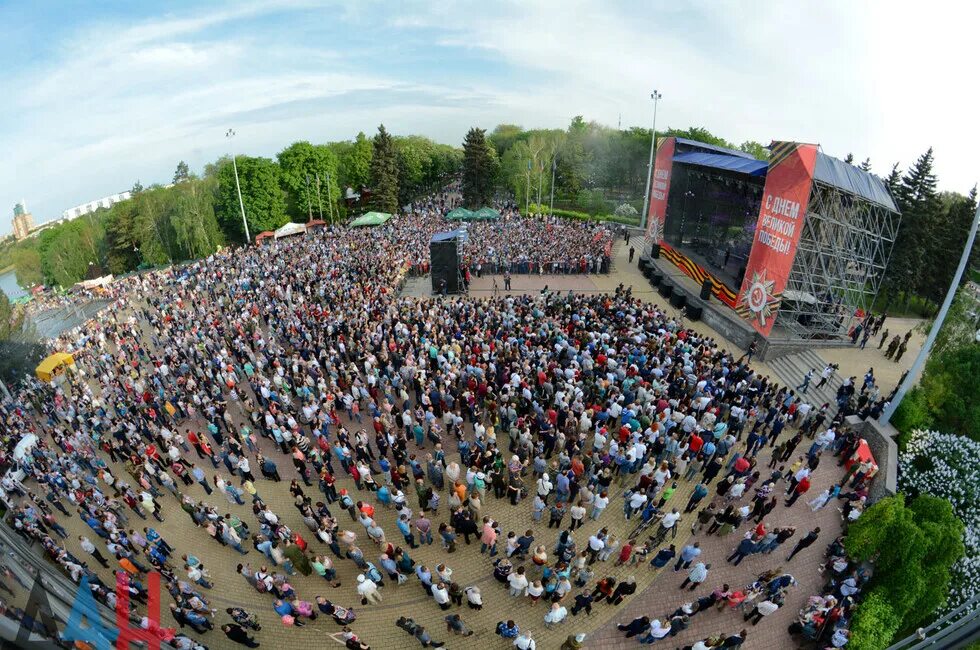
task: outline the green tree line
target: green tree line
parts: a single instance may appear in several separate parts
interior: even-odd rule
[[[651,142],[651,130],[644,127],[612,128],[576,115],[566,129],[526,129],[512,124],[500,124],[489,134],[488,139],[499,159],[498,188],[514,195],[518,203],[549,204],[554,176],[555,207],[585,212],[591,215],[612,214],[618,206],[626,203],[641,211]],[[759,142],[747,141],[739,145],[732,143],[702,127],[684,129],[671,128],[658,132],[658,137],[677,136],[745,152],[765,161],[769,152]]]
[[[247,156],[225,157],[206,165],[201,176],[193,174],[185,161],[178,162],[171,185],[143,187],[137,180],[130,199],[44,230],[36,237],[0,248],[0,268],[14,267],[20,286],[46,285],[68,287],[81,280],[107,273],[122,274],[143,267],[155,266],[207,256],[222,246],[245,241],[241,213],[243,205],[251,237],[267,230],[273,230],[290,221],[304,222],[311,218],[337,222],[348,217],[344,197],[347,188],[372,190],[370,208],[390,212],[444,183],[458,173],[462,164],[462,150],[418,136],[392,136],[381,126],[373,140],[360,132],[353,140],[316,144],[305,141],[294,142],[272,158]],[[235,183],[235,165],[241,190],[241,207]]]

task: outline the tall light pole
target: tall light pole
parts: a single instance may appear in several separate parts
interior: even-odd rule
[[[648,174],[644,199],[643,217],[641,222],[644,232],[647,228],[649,216],[649,205],[651,189],[651,184],[655,169],[655,160],[654,155],[656,143],[656,120],[658,100],[662,98],[662,94],[655,89],[650,96],[654,101],[654,107],[653,128],[652,132],[648,166]]]
[[[896,393],[879,419],[882,424],[888,423],[907,392],[911,387],[921,369],[942,326],[960,283],[974,245],[980,219],[980,205],[978,205],[973,221],[971,229],[962,253],[958,267],[939,312],[932,326],[925,342],[901,385],[897,389]]]
[[[543,161],[539,161],[538,178],[538,184],[537,199],[538,211],[541,212],[541,195],[543,172]]]
[[[532,166],[532,161],[529,159],[527,163],[526,186],[525,216],[529,215],[529,200],[530,178],[530,174]]]
[[[555,177],[557,162],[557,151],[552,160],[552,170],[550,193],[549,216],[553,216],[554,191],[555,181]]]
[[[315,174],[317,189],[318,208],[319,220],[321,221],[323,220],[322,209],[321,186],[319,177],[318,172]]]
[[[305,177],[306,189],[306,199],[308,206],[308,222],[312,220],[312,203],[310,193],[310,177],[308,172]]]
[[[234,172],[236,184],[236,189],[242,217],[246,240],[246,247],[250,242],[251,240],[246,218],[241,192],[236,160],[237,156],[234,154],[232,155]],[[226,138],[233,138],[236,134],[233,129],[229,129],[226,133]]]
[[[331,189],[331,177],[328,171],[326,175],[327,179],[328,205],[329,216],[331,224],[333,224],[335,220],[334,217],[334,206],[332,198]],[[339,221],[339,206],[337,209],[337,216]]]

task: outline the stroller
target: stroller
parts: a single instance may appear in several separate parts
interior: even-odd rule
[[[231,617],[235,623],[245,628],[249,628],[257,631],[261,631],[261,626],[259,623],[256,615],[250,614],[243,608],[235,607],[226,609],[226,611]]]
[[[354,622],[357,617],[353,609],[337,605],[334,605],[332,616],[338,625],[348,625]]]

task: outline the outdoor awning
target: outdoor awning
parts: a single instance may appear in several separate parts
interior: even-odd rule
[[[447,220],[465,221],[496,220],[501,217],[500,213],[496,210],[492,208],[484,206],[478,210],[472,211],[462,207],[456,208],[445,215]]]
[[[276,230],[274,236],[277,240],[284,237],[305,233],[306,231],[306,224],[292,223],[287,223]]]
[[[51,355],[44,359],[36,368],[36,375],[39,380],[44,381],[49,381],[63,371],[65,367],[74,365],[74,359],[72,355],[67,353],[59,352]]]
[[[349,226],[352,227],[378,226],[390,220],[392,216],[391,214],[376,212],[368,212],[354,220]]]

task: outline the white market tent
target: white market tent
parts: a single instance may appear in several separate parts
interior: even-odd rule
[[[284,237],[305,233],[307,228],[306,224],[292,223],[288,223],[278,228],[274,233],[274,238],[277,240]]]

